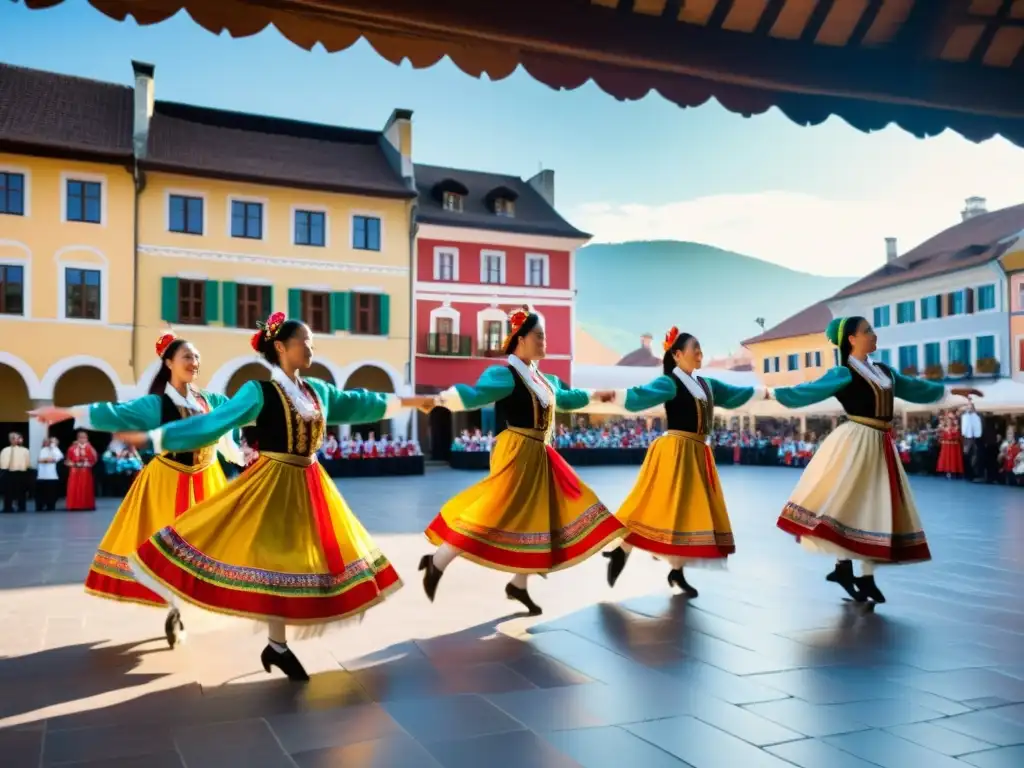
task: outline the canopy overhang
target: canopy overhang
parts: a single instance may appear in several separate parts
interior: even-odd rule
[[[749,117],[776,106],[798,124],[818,124],[835,114],[864,132],[895,123],[917,136],[936,135],[949,127],[975,142],[999,134],[1024,147],[1024,3],[1019,0],[513,0],[483,3],[471,0],[89,0],[94,7],[119,21],[131,16],[140,24],[159,23],[183,9],[205,29],[238,37],[253,35],[272,25],[294,43],[308,50],[319,44],[331,52],[345,49],[364,37],[388,61],[427,68],[446,56],[473,77],[505,78],[521,66],[536,79],[556,89],[574,89],[591,80],[617,99],[639,99],[653,90],[682,107],[698,106],[713,97],[729,110]],[[59,5],[64,0],[23,0],[31,9]]]

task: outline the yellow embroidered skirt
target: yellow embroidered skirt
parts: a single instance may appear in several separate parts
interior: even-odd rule
[[[839,426],[822,444],[806,468],[777,522],[779,528],[796,536],[805,549],[843,559],[866,559],[886,563],[902,563],[928,561],[931,555],[905,472],[888,431],[851,420]]]
[[[86,592],[97,596],[159,607],[167,607],[165,600],[135,579],[130,558],[142,543],[159,530],[169,525],[195,504],[217,493],[228,484],[220,464],[215,460],[203,466],[189,467],[158,455],[139,473],[122,502],[96,552],[85,582]]]
[[[616,516],[629,531],[625,543],[656,555],[701,560],[722,559],[735,552],[732,530],[713,456],[703,436],[694,433],[671,430],[652,442],[632,491],[620,508]]]
[[[146,572],[187,601],[211,611],[261,620],[281,620],[290,625],[320,625],[360,614],[402,586],[397,573],[347,506],[331,479],[316,461],[285,454],[264,453],[221,492],[198,504],[176,524],[160,530],[140,547],[134,558]]]
[[[491,452],[489,476],[448,501],[424,533],[436,545],[447,543],[460,550],[463,556],[477,563],[503,571],[525,573],[543,573],[567,568],[587,558],[626,532],[622,526],[560,456],[543,441],[543,432],[508,427],[498,437]]]

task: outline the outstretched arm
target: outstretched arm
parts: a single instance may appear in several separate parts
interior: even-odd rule
[[[981,397],[983,393],[977,389],[962,387],[948,387],[939,383],[916,377],[908,377],[889,367],[888,372],[893,380],[894,396],[915,404],[931,404],[952,405],[957,403],[955,397],[966,397],[970,395]]]
[[[756,397],[763,400],[767,391],[765,387],[737,387],[711,378],[705,379],[711,389],[715,406],[727,409],[733,409],[741,407]]]
[[[263,407],[262,387],[258,381],[249,381],[241,387],[233,397],[214,408],[208,413],[191,417],[170,423],[163,427],[160,441],[162,449],[173,452],[190,451],[217,444],[223,436],[253,422]]]
[[[774,389],[772,393],[775,399],[786,408],[798,408],[821,402],[836,394],[848,385],[852,379],[850,371],[844,366],[839,366],[831,369],[817,380],[789,387],[779,387]]]
[[[614,390],[614,398],[610,401],[615,405],[619,406],[632,413],[642,412],[666,403],[676,395],[676,386],[674,382],[669,376],[662,375],[645,385],[639,385],[626,389]]]
[[[555,394],[555,401],[556,409],[564,412],[577,410],[585,407],[590,404],[591,400],[595,393],[591,390],[574,388],[564,388],[556,376],[549,374],[545,374],[545,378],[551,386]]]
[[[327,421],[332,424],[362,424],[391,419],[407,407],[399,397],[393,394],[373,392],[361,389],[346,390],[318,379],[308,378],[304,380],[315,390],[324,407]]]
[[[51,407],[40,408],[29,412],[30,415],[46,424],[54,424],[74,418],[76,429],[116,432],[121,431],[146,431],[158,428],[161,422],[161,398],[157,395],[147,395],[123,403],[99,402],[75,407],[70,409]]]
[[[485,370],[475,385],[457,384],[441,393],[439,400],[442,406],[453,412],[475,410],[499,401],[511,394],[514,388],[513,373],[505,366],[492,366]]]

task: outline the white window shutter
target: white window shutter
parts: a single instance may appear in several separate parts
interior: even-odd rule
[[[441,276],[441,260],[442,256],[440,252],[435,250],[434,252],[433,265],[433,280],[438,281]]]
[[[505,285],[506,281],[506,257],[504,253],[500,256],[500,283]]]

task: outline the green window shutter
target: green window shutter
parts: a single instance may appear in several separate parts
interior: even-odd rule
[[[350,330],[351,324],[351,294],[348,292],[334,292],[331,298],[331,312],[332,330],[337,331],[346,331]]]
[[[179,280],[175,277],[163,277],[161,289],[161,319],[168,323],[177,323],[179,318]]]
[[[224,282],[222,286],[223,310],[223,323],[225,327],[237,327],[237,284],[233,282]]]
[[[383,336],[389,336],[390,326],[390,297],[387,293],[380,295],[380,306],[379,333]]]
[[[208,324],[216,322],[220,319],[219,300],[220,296],[219,291],[219,281],[207,280],[205,290],[205,319]]]
[[[288,309],[287,314],[290,319],[304,319],[301,317],[302,311],[302,291],[298,289],[288,289]]]
[[[268,285],[262,287],[262,297],[264,310],[263,314],[265,318],[260,318],[264,320],[274,311],[273,292],[273,286]]]

